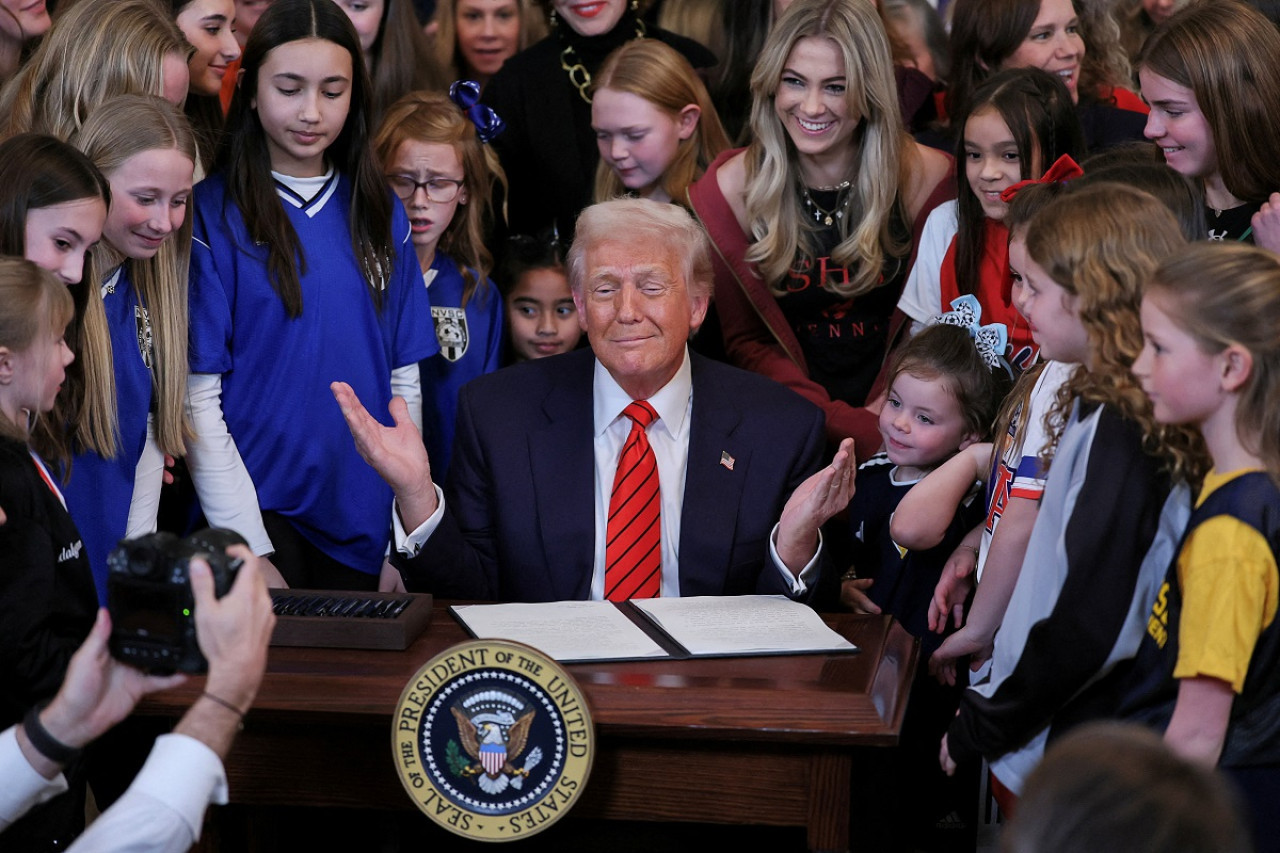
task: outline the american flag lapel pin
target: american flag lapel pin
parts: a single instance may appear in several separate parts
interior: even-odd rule
[[[726,451],[722,451],[719,464],[727,469],[727,470],[732,471],[734,467],[735,459]]]

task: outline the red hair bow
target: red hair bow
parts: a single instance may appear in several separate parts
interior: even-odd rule
[[[1000,197],[1003,202],[1010,204],[1019,191],[1030,185],[1059,183],[1068,181],[1079,177],[1084,174],[1080,166],[1072,159],[1070,155],[1064,154],[1054,162],[1041,178],[1021,181],[1009,187],[1002,191]]]

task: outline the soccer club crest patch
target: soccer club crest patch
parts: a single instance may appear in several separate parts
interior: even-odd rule
[[[392,736],[394,759],[401,782],[420,810],[446,829],[474,840],[512,841],[541,832],[569,811],[585,788],[595,752],[594,729],[588,707],[575,681],[556,662],[529,646],[499,639],[462,643],[438,655],[419,669],[403,690],[395,713]]]
[[[431,311],[441,355],[451,362],[457,362],[465,353],[469,345],[469,330],[464,309],[459,308],[431,306]]]

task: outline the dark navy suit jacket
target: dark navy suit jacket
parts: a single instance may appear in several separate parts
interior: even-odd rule
[[[594,356],[587,350],[529,362],[475,379],[461,390],[453,458],[445,487],[446,508],[439,526],[415,558],[396,557],[409,590],[430,592],[439,597],[528,602],[589,598],[595,555],[595,487],[592,396]],[[680,533],[680,589],[682,596],[789,592],[768,555],[768,537],[793,489],[821,466],[825,445],[821,410],[771,380],[691,354],[692,404],[688,460]],[[722,463],[723,452],[733,458],[732,470]]]

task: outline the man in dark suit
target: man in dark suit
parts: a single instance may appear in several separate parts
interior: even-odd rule
[[[515,601],[616,598],[613,545],[619,535],[613,526],[622,474],[617,471],[638,431],[655,460],[661,515],[653,517],[654,582],[646,595],[708,595],[771,592],[805,596],[817,581],[820,522],[847,503],[853,489],[850,442],[819,472],[824,445],[821,411],[775,382],[689,354],[686,343],[706,315],[713,280],[703,229],[680,207],[629,198],[588,207],[579,220],[568,268],[575,301],[592,350],[534,361],[474,380],[461,392],[454,457],[444,491],[432,484],[426,453],[401,401],[392,402],[393,429],[378,424],[341,382],[333,387],[361,453],[397,492],[397,561],[407,586],[444,597]],[[657,417],[641,426],[622,413],[634,401],[646,401]]]

